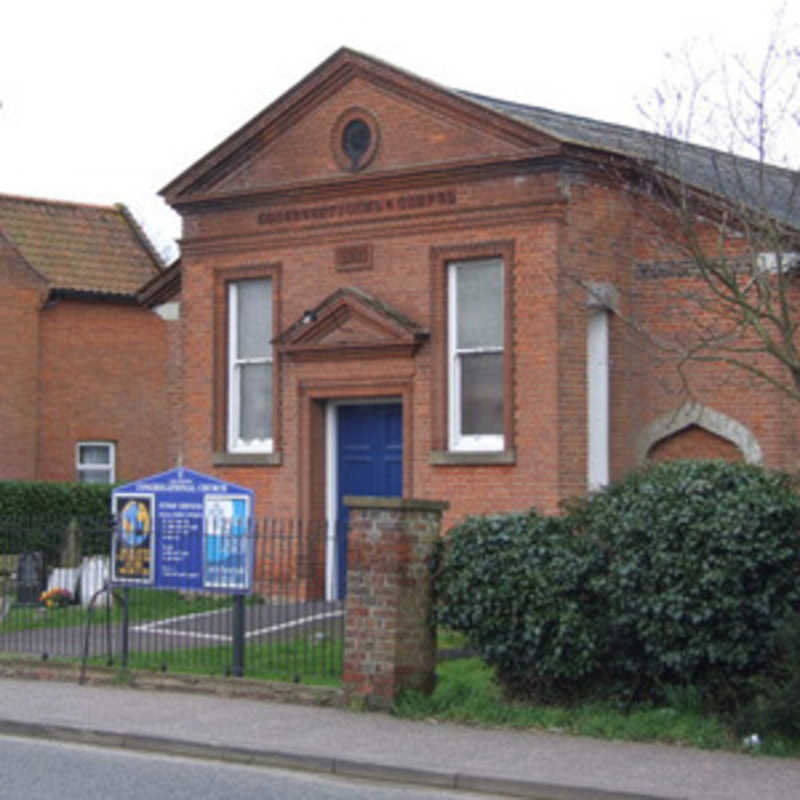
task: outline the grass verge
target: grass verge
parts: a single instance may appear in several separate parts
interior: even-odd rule
[[[313,642],[301,638],[285,641],[273,641],[257,644],[247,644],[245,652],[245,678],[333,686],[341,686],[342,641],[338,639]],[[217,645],[190,649],[137,653],[129,653],[128,670],[134,670],[208,676],[224,676],[232,674],[232,653],[230,645]],[[106,665],[106,660],[100,656],[87,660],[90,665]]]
[[[176,591],[133,587],[129,591],[130,622],[134,623],[161,619],[229,607],[232,601],[230,596],[196,593],[182,593]],[[89,615],[87,610],[78,605],[71,605],[59,608],[46,609],[42,606],[29,606],[13,604],[0,624],[0,633],[6,633],[47,628],[80,627],[85,625]],[[106,617],[105,603],[100,600],[92,611],[92,624],[102,624]],[[122,622],[122,605],[116,601],[111,608],[111,622],[116,623]]]
[[[432,695],[427,697],[415,692],[405,693],[395,704],[394,713],[409,719],[424,719],[429,718],[462,723],[501,727],[538,729],[542,731],[641,742],[655,742],[684,745],[707,749],[743,750],[742,744],[734,735],[723,719],[703,712],[692,692],[673,693],[670,704],[662,707],[635,707],[626,712],[606,703],[587,703],[570,707],[541,706],[510,701],[505,698],[490,669],[478,657],[441,662],[437,668],[438,683]],[[758,748],[747,750],[771,755],[800,757],[800,742],[768,736]]]

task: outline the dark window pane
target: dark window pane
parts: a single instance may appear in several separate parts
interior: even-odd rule
[[[459,356],[461,371],[461,435],[503,435],[503,356],[501,352],[492,354],[472,354]]]

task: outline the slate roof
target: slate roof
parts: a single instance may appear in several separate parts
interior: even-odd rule
[[[124,206],[101,206],[0,195],[0,233],[11,243],[26,262],[48,282],[51,291],[116,295],[131,297],[146,283],[159,274],[163,268],[157,254],[144,233]]]
[[[458,90],[458,95],[546,133],[564,142],[606,151],[655,164],[662,170],[684,182],[755,209],[765,208],[771,213],[796,228],[800,228],[800,174],[796,171],[769,165],[711,148],[683,142],[660,135],[620,125]],[[758,176],[763,169],[764,190]]]

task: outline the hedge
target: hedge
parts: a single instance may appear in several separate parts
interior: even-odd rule
[[[79,483],[31,482],[0,482],[0,553],[19,553],[25,551],[42,551],[47,563],[57,563],[63,534],[72,519],[77,520],[81,528],[83,550],[88,553],[104,553],[109,551],[109,530],[111,486]]]
[[[755,467],[718,462],[686,461],[656,465],[570,505],[561,516],[550,518],[534,513],[470,519],[450,532],[437,575],[438,617],[443,624],[465,633],[513,695],[567,698],[604,693],[624,699],[657,698],[667,686],[692,685],[703,688],[719,707],[738,703],[750,679],[766,671],[775,653],[774,631],[800,606],[800,499],[788,477]]]

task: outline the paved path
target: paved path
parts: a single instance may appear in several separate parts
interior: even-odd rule
[[[687,798],[691,800],[792,800],[800,795],[800,761],[741,755],[666,746],[633,744],[533,732],[486,729],[431,722],[412,722],[377,713],[359,713],[323,708],[203,695],[5,679],[0,681],[0,732],[45,736],[207,758],[226,759],[412,783],[477,790],[493,796],[510,795],[558,800],[583,800],[621,798]]]

